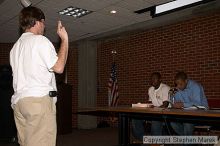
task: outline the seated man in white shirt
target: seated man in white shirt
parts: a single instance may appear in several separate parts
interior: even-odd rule
[[[152,85],[149,89],[148,91],[149,101],[151,101],[155,107],[164,107],[164,108],[168,107],[169,103],[168,99],[169,101],[168,93],[170,89],[171,88],[167,85],[163,83],[162,84],[161,77],[161,76],[159,72],[154,72],[151,76],[151,85]]]
[[[153,103],[154,107],[159,107],[164,108],[168,107],[169,104],[168,99],[168,93],[170,89],[170,87],[162,82],[161,79],[161,74],[158,72],[154,72],[151,76],[151,86],[148,91],[149,101]],[[132,120],[133,135],[140,140],[142,140],[144,135],[145,135],[143,122],[145,122],[142,120]],[[159,121],[152,121],[151,131],[151,135],[162,135],[162,130],[163,122]]]
[[[161,77],[160,73],[156,72],[151,75],[151,82],[152,86],[149,88],[148,93],[149,97],[149,101],[151,101],[155,107],[158,107],[167,108],[169,104],[168,100],[169,98],[168,94],[170,89],[171,88],[167,85],[163,83],[162,84]],[[159,121],[152,121],[151,131],[151,135],[162,135],[162,130],[163,122]]]

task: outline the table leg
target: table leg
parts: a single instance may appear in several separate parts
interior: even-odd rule
[[[128,146],[130,142],[130,132],[129,119],[127,115],[122,113],[120,113],[119,116],[119,124],[118,126],[119,130],[118,135],[119,133],[119,146]]]

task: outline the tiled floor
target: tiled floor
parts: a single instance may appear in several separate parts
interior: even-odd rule
[[[61,135],[57,137],[57,146],[116,146],[118,141],[118,136],[117,129],[113,128],[100,128],[100,129],[82,130],[72,130],[74,131],[70,134],[66,135]],[[0,142],[0,146],[16,146],[18,145],[6,143]]]

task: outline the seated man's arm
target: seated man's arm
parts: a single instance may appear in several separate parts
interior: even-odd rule
[[[193,87],[193,89],[192,93],[193,91],[192,100],[193,105],[198,106],[205,106],[203,107],[208,108],[208,104],[207,101],[203,88],[200,84],[197,84],[197,85]]]
[[[168,87],[163,87],[162,92],[163,104],[159,107],[166,108],[169,106],[169,92],[170,88]]]
[[[205,95],[203,87],[201,87],[201,94],[202,94],[201,98],[202,106],[205,106],[208,110],[209,107],[207,99]]]
[[[191,91],[188,89],[186,89],[182,91],[178,91],[174,96],[174,106],[173,104],[174,108],[190,107],[194,105],[193,104],[190,99]]]
[[[205,106],[203,105],[202,105],[201,100],[202,102],[201,98],[202,94],[201,96],[201,89],[199,85],[195,85],[193,86],[189,89],[185,89],[182,91],[178,91],[175,95],[174,97],[176,102],[182,102],[184,107],[186,107],[184,108],[190,107],[194,105],[199,106]]]

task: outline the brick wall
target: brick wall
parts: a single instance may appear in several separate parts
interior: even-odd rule
[[[109,78],[112,59],[111,50],[116,50],[117,52],[115,59],[117,66],[119,93],[120,98],[119,103],[121,105],[129,104],[137,102],[144,102],[146,98],[149,86],[149,77],[152,72],[157,71],[161,72],[163,77],[163,81],[173,87],[173,79],[176,71],[181,70],[186,71],[191,79],[198,81],[204,86],[205,92],[208,98],[219,98],[220,92],[220,12],[216,12],[215,14],[211,14],[204,16],[199,16],[174,24],[147,30],[143,32],[120,37],[122,38],[114,38],[100,41],[98,45],[98,88],[97,105],[100,106],[107,105],[107,82]]]
[[[69,55],[66,67],[67,68],[68,84],[72,85],[73,86],[72,91],[72,103],[73,101],[72,108],[73,112],[76,112],[77,108],[77,104],[78,88],[78,73],[77,69],[78,69],[77,63],[78,65],[77,58],[78,52],[75,46],[76,45],[71,45],[69,51]],[[1,44],[0,42],[0,65],[7,64],[9,64],[9,53],[13,45],[12,43],[6,44]],[[75,114],[73,114],[72,119],[72,127],[75,128],[77,127],[77,118]],[[56,43],[55,46],[57,46]]]

